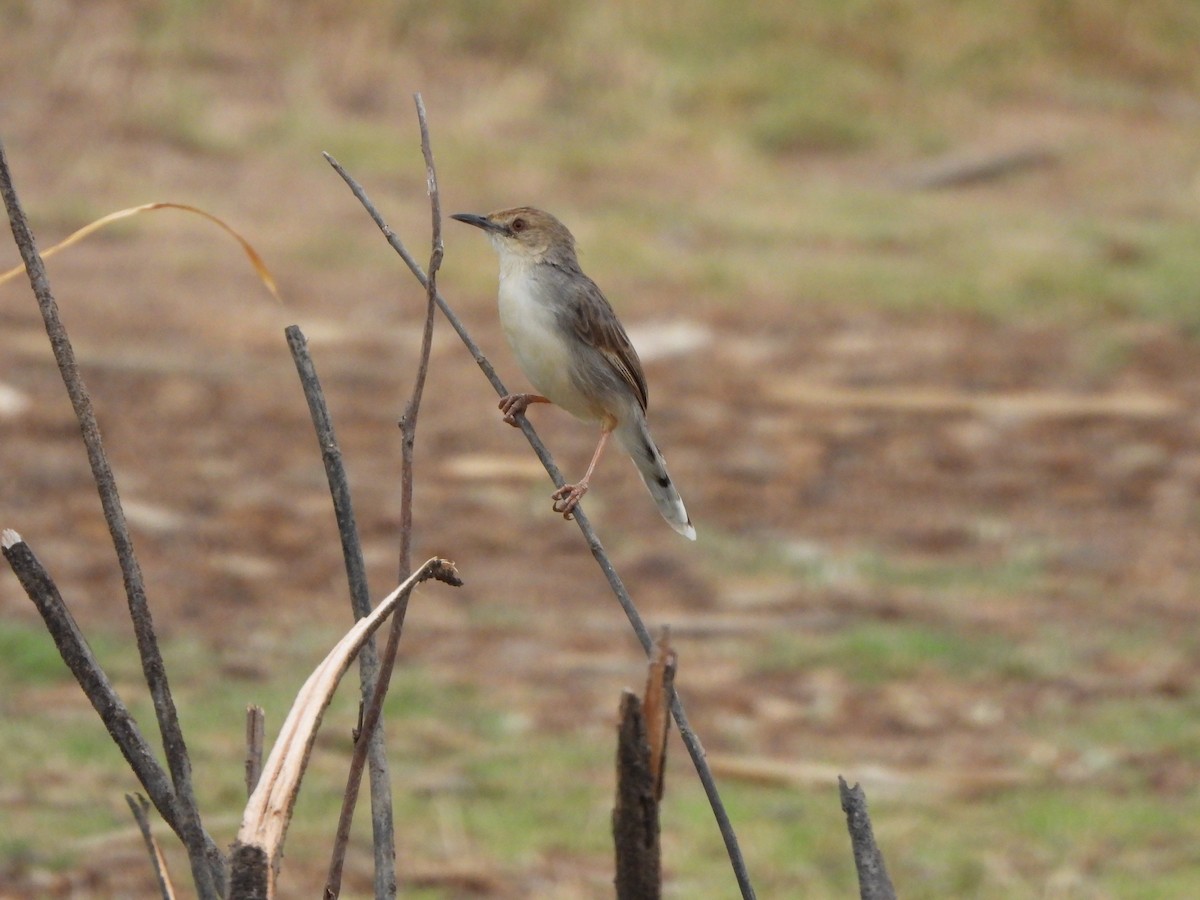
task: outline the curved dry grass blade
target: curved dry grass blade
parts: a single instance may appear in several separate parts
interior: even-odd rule
[[[274,277],[259,254],[248,240],[222,219],[195,206],[170,202],[155,202],[110,213],[77,230],[62,241],[41,253],[43,259],[48,258],[60,251],[73,245],[97,231],[114,222],[143,213],[163,209],[175,209],[198,215],[214,223],[237,241],[261,280],[274,298],[282,303]],[[0,285],[24,271],[25,267],[21,265],[0,274]]]
[[[456,586],[462,584],[452,563],[436,557],[429,560],[379,604],[370,615],[359,620],[334,647],[308,678],[298,694],[261,773],[258,783],[246,807],[237,840],[237,845],[254,847],[263,851],[273,867],[277,863],[300,784],[324,713],[340,680],[366,641],[392,612],[403,602],[416,584],[429,579],[439,580]]]

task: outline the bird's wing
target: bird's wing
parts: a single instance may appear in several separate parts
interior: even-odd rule
[[[648,392],[645,377],[638,355],[610,304],[595,283],[585,277],[571,305],[571,323],[578,340],[598,350],[609,364],[633,392],[643,410],[648,408]]]

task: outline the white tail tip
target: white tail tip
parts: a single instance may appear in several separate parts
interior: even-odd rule
[[[689,522],[681,525],[673,523],[670,523],[677,532],[689,540],[694,541],[698,538],[694,526]]]

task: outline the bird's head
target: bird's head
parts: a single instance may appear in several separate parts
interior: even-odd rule
[[[501,257],[512,256],[527,262],[566,262],[575,260],[575,241],[569,230],[553,215],[533,207],[519,207],[494,212],[487,215],[471,214],[454,214],[451,218],[480,228],[487,233],[493,245]]]

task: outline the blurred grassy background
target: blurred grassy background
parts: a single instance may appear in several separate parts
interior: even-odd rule
[[[363,333],[401,331],[415,316],[395,311],[396,269],[318,153],[327,149],[360,178],[420,258],[428,214],[410,94],[419,89],[428,105],[445,211],[482,211],[526,202],[552,209],[578,234],[586,266],[630,323],[672,317],[703,321],[746,358],[745,372],[699,353],[652,371],[664,445],[697,487],[704,559],[611,529],[636,591],[655,600],[690,592],[724,626],[684,647],[681,680],[710,751],[783,760],[824,759],[866,782],[880,839],[902,897],[1193,897],[1200,874],[1200,745],[1194,567],[1198,525],[1195,472],[1186,478],[1172,566],[1157,564],[1158,531],[1137,543],[1131,529],[1159,520],[1101,476],[1094,507],[1063,489],[1079,464],[1048,429],[1021,437],[1050,456],[1040,516],[1106,531],[1110,548],[1131,528],[1125,550],[1081,562],[1007,512],[997,494],[960,496],[972,533],[913,551],[875,531],[929,487],[892,495],[888,483],[921,468],[901,452],[880,462],[866,448],[861,417],[830,432],[882,474],[877,504],[820,514],[761,483],[752,494],[720,452],[731,422],[761,445],[782,444],[773,369],[852,384],[919,384],[944,378],[957,389],[1150,387],[1179,397],[1185,410],[1146,469],[1195,458],[1196,341],[1200,320],[1200,8],[1194,0],[965,0],[514,2],[0,2],[0,133],[43,246],[108,210],[154,199],[193,202],[232,220],[265,253],[299,321],[354,333],[366,368],[408,346],[364,344]],[[619,683],[638,680],[637,654],[610,630],[563,638],[544,609],[561,598],[550,558],[540,574],[523,563],[495,598],[417,615],[390,709],[402,864],[414,896],[604,897],[608,891],[611,724]],[[5,760],[0,766],[0,889],[49,896],[120,895],[114,859],[137,886],[143,865],[120,794],[132,785],[11,581],[4,579],[0,655]],[[268,735],[344,613],[332,599],[309,620],[277,622],[270,610],[335,585],[337,563],[312,571],[292,520],[325,516],[318,483],[310,506],[285,501],[260,517],[282,568],[303,570],[283,587],[243,567],[212,586],[165,562],[157,580],[169,656],[212,830],[231,837],[240,807],[241,707],[250,700],[268,707]],[[279,353],[275,310],[239,299],[235,317],[214,298],[253,296],[257,287],[221,241],[169,220],[124,228],[51,272],[63,290],[108,286],[67,309],[99,364],[99,392],[136,490],[165,490],[151,474],[175,444],[121,423],[122,369],[145,346],[186,357],[198,345],[250,384],[281,385],[262,355]],[[727,795],[761,896],[851,896],[854,876],[832,784],[797,776],[728,782]],[[702,798],[677,751],[663,816],[670,897],[730,897],[733,885]],[[284,890],[307,897],[322,871],[354,709],[349,690],[329,716],[284,863]],[[495,261],[473,236],[448,230],[447,285],[507,371],[491,322]],[[370,425],[347,430],[358,462],[380,451],[379,385],[339,369],[333,414]],[[37,393],[46,365],[15,339],[37,331],[29,298],[10,286],[0,296],[0,324],[14,340],[0,376]],[[43,533],[69,585],[108,585],[100,528]],[[79,613],[146,724],[120,615],[85,596]],[[889,334],[847,375],[816,346],[850,320]],[[432,525],[439,549],[500,564],[517,553],[502,534]],[[93,502],[85,479],[63,464],[29,480],[71,517]],[[1030,160],[996,177],[924,190],[920,179],[966,160]],[[250,441],[260,425],[289,435],[275,396],[223,426]],[[921,350],[940,336],[969,342],[962,374],[946,375]],[[22,532],[37,504],[14,483],[0,489],[0,510]],[[518,519],[511,532],[552,557],[578,552]],[[39,446],[78,447],[62,417],[37,420]],[[146,525],[150,553],[204,555]],[[375,550],[393,541],[392,509],[364,524]],[[178,507],[199,521],[215,514],[200,484]],[[202,393],[216,419],[242,399],[225,386]],[[449,414],[425,436],[441,453],[454,451]],[[755,335],[774,331],[797,346],[764,358]],[[9,448],[36,429],[16,417],[0,421]],[[651,608],[687,623],[688,597]],[[711,442],[688,458],[686,419]],[[238,489],[275,472],[268,453]],[[803,481],[807,470],[789,457],[779,480]],[[524,484],[507,507],[534,507]],[[800,541],[824,527],[838,539]]]
[[[225,161],[288,151],[311,163],[314,146],[328,149],[356,172],[411,183],[416,176],[398,163],[398,148],[411,145],[410,93],[420,87],[432,107],[448,203],[490,209],[522,198],[553,207],[578,228],[591,264],[710,303],[781,298],[790,301],[1092,318],[1150,314],[1196,326],[1196,306],[1186,289],[1196,281],[1195,152],[1200,12],[1190,0],[1133,5],[1119,0],[1023,0],[1009,4],[875,2],[754,4],[482,2],[272,4],[183,1],[158,4],[5,4],[9,79],[22,70],[44,93],[9,93],[9,111],[78,116],[91,152],[63,174],[60,204],[98,203],[96,180],[123,196],[163,165],[113,171],[101,151],[135,142]],[[999,191],[932,193],[895,190],[917,163],[950,152],[999,153],[1039,148],[1058,161]],[[10,131],[10,144],[37,126],[37,118]]]

